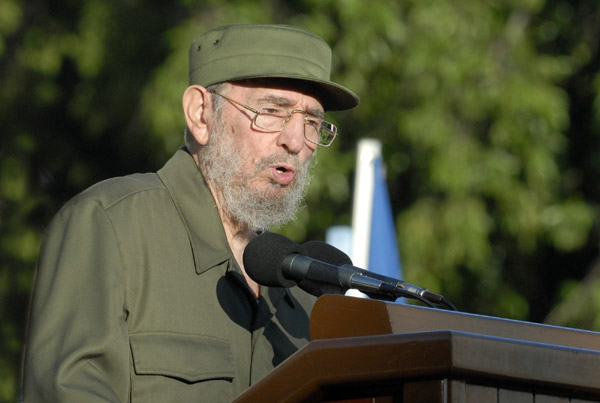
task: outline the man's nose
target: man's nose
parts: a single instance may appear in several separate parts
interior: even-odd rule
[[[304,135],[305,125],[305,119],[306,113],[303,111],[294,110],[291,115],[287,124],[281,132],[278,139],[278,145],[279,145],[287,149],[289,153],[295,154],[299,153],[305,145],[305,139]]]

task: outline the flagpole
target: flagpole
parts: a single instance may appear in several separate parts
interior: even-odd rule
[[[363,268],[368,269],[369,259],[370,239],[372,219],[371,213],[373,204],[374,176],[374,160],[381,157],[381,144],[378,140],[372,139],[363,139],[359,141],[357,151],[357,166],[356,170],[353,205],[352,227],[353,231],[352,248],[352,258],[354,265]]]

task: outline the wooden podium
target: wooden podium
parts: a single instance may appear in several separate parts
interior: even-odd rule
[[[273,371],[238,397],[234,402],[326,402],[335,401],[425,403],[450,402],[491,403],[563,403],[600,402],[600,333],[488,317],[335,295],[325,295],[318,300],[311,315],[311,342],[286,360]]]

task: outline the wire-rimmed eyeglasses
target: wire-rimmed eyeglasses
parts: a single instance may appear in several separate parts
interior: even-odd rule
[[[276,106],[272,106],[264,107],[258,110],[247,105],[243,104],[224,95],[216,92],[211,93],[218,95],[237,105],[238,105],[256,114],[255,115],[253,122],[256,127],[268,132],[281,132],[289,123],[294,113],[300,113],[304,115],[304,136],[307,141],[316,145],[326,147],[330,146],[334,140],[337,134],[337,127],[333,124],[325,121],[318,117],[303,110],[289,110]]]

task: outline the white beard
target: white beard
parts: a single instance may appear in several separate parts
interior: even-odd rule
[[[297,155],[292,155],[282,149],[270,156],[262,159],[256,164],[253,172],[245,173],[242,167],[245,156],[242,150],[231,143],[229,136],[225,131],[225,127],[219,115],[215,127],[209,134],[209,143],[202,148],[199,153],[200,168],[206,181],[210,184],[217,193],[216,198],[220,199],[222,209],[234,222],[252,232],[265,231],[272,227],[280,226],[294,219],[297,211],[304,197],[307,186],[310,180],[310,173],[316,158],[312,158],[302,166]],[[295,170],[295,176],[292,182],[286,186],[273,183],[266,189],[258,189],[252,186],[253,180],[264,170],[275,164],[284,163],[292,165]]]

